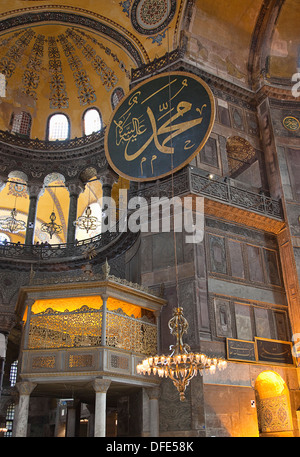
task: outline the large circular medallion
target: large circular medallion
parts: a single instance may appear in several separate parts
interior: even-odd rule
[[[165,28],[169,23],[172,19],[175,13],[176,7],[176,0],[135,0],[132,6],[131,11],[131,20],[134,27],[139,33],[146,34],[154,34],[159,32]]]
[[[135,87],[121,102],[111,119],[105,134],[105,151],[107,159],[112,168],[121,176],[134,181],[149,181],[166,176],[180,169],[189,163],[199,152],[207,141],[213,125],[215,112],[213,95],[206,83],[199,78],[189,73],[181,72],[170,72],[151,78]]]

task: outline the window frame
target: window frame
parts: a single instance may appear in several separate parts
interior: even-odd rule
[[[53,142],[58,141],[63,142],[61,141],[66,141],[70,140],[71,134],[71,124],[69,116],[65,113],[61,112],[57,112],[50,115],[47,120],[46,135],[46,141]],[[50,140],[49,136],[50,134],[50,127],[51,119],[57,115],[62,115],[66,118],[68,125],[68,133],[67,137],[63,140],[56,139],[54,140]]]
[[[24,138],[30,138],[32,123],[32,118],[31,114],[27,111],[22,110],[17,112],[12,112],[9,126],[10,133]],[[19,131],[15,131],[13,130],[14,126],[14,124],[19,116],[20,116],[20,121],[17,122],[21,125],[19,125]],[[22,130],[22,124],[25,120],[26,124],[26,133],[24,133],[20,130]]]
[[[125,96],[125,92],[123,88],[121,86],[117,86],[113,91],[111,95],[111,106],[113,110],[118,106],[121,101]],[[121,98],[118,97],[118,103],[115,105],[113,100],[115,95],[118,91],[122,91],[123,94]]]
[[[82,119],[82,128],[83,136],[88,136],[94,133],[97,133],[102,131],[103,129],[103,123],[101,114],[100,110],[96,107],[93,106],[88,108],[83,112]],[[94,110],[98,112],[100,123],[100,129],[97,131],[87,134],[85,132],[85,117],[89,110],[90,111],[92,110]]]

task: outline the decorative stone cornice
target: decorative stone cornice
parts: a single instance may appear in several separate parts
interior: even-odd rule
[[[291,81],[287,80],[275,80],[271,78],[261,77],[259,86],[254,90],[251,88],[225,79],[200,67],[195,65],[194,62],[189,60],[184,47],[182,47],[165,54],[164,56],[140,67],[132,70],[132,84],[134,85],[149,77],[164,71],[172,71],[179,70],[188,71],[202,78],[208,84],[215,95],[218,95],[218,91],[223,92],[237,99],[241,104],[241,101],[248,105],[249,110],[251,107],[255,109],[257,104],[259,104],[263,98],[267,97],[280,100],[296,101],[291,92]]]

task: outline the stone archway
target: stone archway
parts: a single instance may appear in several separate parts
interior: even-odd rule
[[[257,406],[258,424],[260,436],[293,436],[293,429],[289,391],[285,382],[279,374],[271,370],[267,370],[260,373],[255,382],[255,390]]]

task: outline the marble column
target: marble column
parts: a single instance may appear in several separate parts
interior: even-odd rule
[[[115,225],[115,217],[113,217],[113,213],[115,209],[115,205],[111,205],[116,202],[111,202],[112,189],[113,185],[117,180],[116,175],[112,172],[108,171],[105,175],[100,176],[100,180],[102,187],[102,211],[107,214],[103,219],[103,227],[109,228]]]
[[[109,171],[99,177],[99,179],[102,185],[102,191],[103,197],[111,197],[112,188],[114,183],[117,182],[118,177],[117,176],[115,173]]]
[[[160,388],[158,387],[152,387],[154,388],[149,388],[147,389],[147,393],[149,398],[150,410],[150,437],[159,437],[159,404]]]
[[[33,383],[29,382],[20,382],[16,383],[16,387],[19,393],[19,397],[18,410],[16,427],[15,432],[15,437],[26,437],[27,435],[28,418],[29,404],[30,395],[37,385]]]
[[[68,226],[67,229],[67,243],[74,243],[75,241],[76,226],[74,224],[77,218],[77,214],[78,198],[80,194],[84,190],[84,186],[80,184],[76,183],[68,183],[67,186],[70,195],[69,202]]]
[[[106,395],[108,390],[111,383],[111,380],[108,379],[96,378],[93,383],[93,387],[95,391],[95,420],[94,433],[94,437],[106,437]]]
[[[25,244],[28,245],[32,245],[34,241],[34,237],[36,218],[38,199],[42,188],[36,185],[29,185],[28,187],[29,199],[29,209],[28,214],[26,231],[25,238]]]

